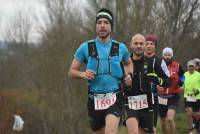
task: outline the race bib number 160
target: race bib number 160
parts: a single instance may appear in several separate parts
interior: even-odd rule
[[[106,93],[108,94],[97,94],[94,96],[94,100],[95,110],[100,110],[107,109],[111,106],[116,102],[116,94],[110,93]]]

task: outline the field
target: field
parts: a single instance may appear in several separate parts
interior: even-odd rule
[[[187,134],[187,127],[186,114],[184,113],[177,113],[175,118],[176,124],[176,134]],[[127,134],[127,131],[125,127],[120,127],[120,131],[119,134]],[[157,128],[157,134],[161,134],[160,127],[160,125],[158,121]]]
[[[39,125],[43,122],[37,118],[41,116],[37,111],[38,105],[38,95],[37,90],[21,90],[23,89],[17,90],[18,89],[14,90],[0,90],[0,102],[1,106],[0,113],[0,134],[11,134],[12,130],[13,116],[13,114],[17,114],[22,115],[23,118],[24,116],[25,122],[24,131],[20,133],[25,134],[44,134],[42,125]],[[187,127],[186,114],[182,112],[183,113],[178,112],[180,113],[177,113],[175,118],[176,124],[176,134],[188,134],[187,131]],[[117,134],[127,134],[127,131],[125,127],[120,127],[119,133]],[[53,110],[52,107],[48,107],[47,111],[45,111],[45,107],[43,112],[47,114],[51,112],[48,112]],[[56,120],[58,120],[60,116],[58,115],[56,110],[56,112],[52,114],[56,115],[52,117]],[[160,131],[159,123],[158,121],[157,128],[157,134],[162,134]],[[85,126],[88,128],[84,129],[85,133],[89,133],[89,128],[86,124]],[[62,123],[65,122],[69,125],[69,120],[65,119],[67,120],[63,120]],[[51,123],[52,115],[51,118],[45,121]],[[61,124],[59,126],[63,125],[63,128],[67,126]],[[51,126],[47,127],[49,128],[49,129],[54,127]],[[40,106],[43,106],[43,103],[40,103]],[[70,117],[74,116],[73,112]],[[47,104],[45,106],[50,106],[51,105]],[[80,123],[80,126],[82,126],[82,123]],[[74,130],[72,125],[72,131]],[[78,117],[79,113],[77,113]],[[183,110],[182,108],[180,111]],[[76,126],[76,124],[73,125]],[[54,124],[54,119],[53,122]],[[56,129],[58,128],[53,128]]]

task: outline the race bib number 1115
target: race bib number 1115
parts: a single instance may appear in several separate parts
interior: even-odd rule
[[[128,99],[129,108],[131,109],[138,110],[146,108],[148,108],[147,96],[145,95],[140,95],[136,96],[129,96]]]

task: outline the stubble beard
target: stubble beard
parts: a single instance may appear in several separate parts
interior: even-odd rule
[[[101,39],[105,39],[110,36],[111,32],[107,32],[106,35],[101,35],[101,33],[99,31],[97,34]]]
[[[134,52],[135,55],[139,57],[143,55],[144,53],[144,51],[140,50],[141,52],[138,53],[136,49]]]

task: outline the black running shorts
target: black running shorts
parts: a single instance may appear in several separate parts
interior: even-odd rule
[[[163,98],[164,96],[167,100],[168,98],[167,105],[159,104],[159,115],[161,118],[165,118],[167,115],[168,110],[171,109],[175,110],[175,112],[178,106],[178,104],[180,97],[180,95],[178,94],[173,94],[171,95],[163,95]]]
[[[139,123],[139,127],[140,127],[147,133],[153,133],[154,131],[153,129],[154,123],[153,119],[154,120],[153,114],[154,116],[153,110],[151,111],[147,110],[149,109],[137,110],[129,109],[128,105],[127,107],[126,105],[126,111],[127,117],[126,119],[132,118],[133,117],[137,119]]]
[[[194,113],[195,112],[196,112],[200,110],[200,100],[197,100],[197,102],[189,102],[185,100],[187,99],[184,99],[185,104],[185,108],[191,107]]]
[[[111,114],[115,115],[117,117],[121,117],[122,113],[122,93],[120,92],[119,91],[116,95],[117,98],[115,103],[107,109],[101,110],[95,110],[94,105],[94,99],[90,94],[89,96],[91,97],[88,97],[88,101],[87,106],[88,110],[89,120],[90,126],[93,132],[97,131],[104,127],[105,125],[105,119],[106,115]]]

